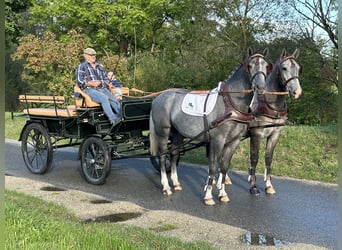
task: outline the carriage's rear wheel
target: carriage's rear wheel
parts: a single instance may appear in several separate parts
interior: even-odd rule
[[[159,172],[161,171],[159,157],[155,156],[150,156],[150,160],[154,168]],[[169,155],[166,155],[166,164],[165,162],[166,168],[166,172],[169,173],[171,172],[171,163]],[[177,164],[178,166],[178,163]]]
[[[105,183],[107,175],[111,167],[111,160],[110,151],[105,142],[101,138],[97,137],[88,137],[82,145],[80,149],[81,159],[81,165],[82,173],[87,182],[96,185],[100,185]]]
[[[150,160],[154,168],[159,172],[161,171],[159,157],[155,156],[150,156]],[[171,172],[171,164],[168,156],[166,156],[166,171],[167,173]]]
[[[161,171],[160,166],[160,161],[158,156],[150,156],[150,160],[154,168],[159,172]],[[167,174],[171,172],[171,154],[169,153],[170,154],[165,154],[166,160],[165,165]],[[173,138],[172,139],[172,135],[169,140],[167,148],[168,152],[171,148],[171,142]],[[178,166],[179,161],[180,159],[180,155],[176,164]]]
[[[38,123],[30,123],[24,130],[22,136],[21,148],[24,161],[29,171],[35,174],[43,174],[47,171],[51,164],[53,156],[53,151],[52,146],[51,139],[45,127]]]

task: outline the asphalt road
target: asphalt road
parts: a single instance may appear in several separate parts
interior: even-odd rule
[[[231,171],[230,176],[234,184],[227,189],[231,202],[224,204],[218,203],[214,206],[205,206],[202,201],[204,183],[207,172],[207,167],[197,165],[180,163],[178,170],[180,181],[183,186],[183,191],[178,192],[171,196],[162,196],[159,175],[153,168],[148,159],[129,159],[113,161],[111,174],[104,185],[96,186],[89,184],[82,178],[79,163],[76,159],[77,149],[73,148],[59,149],[54,153],[53,164],[50,170],[44,175],[33,175],[27,169],[22,158],[19,141],[6,140],[5,149],[5,174],[48,182],[59,187],[74,189],[101,195],[112,200],[124,200],[133,202],[148,209],[169,210],[174,210],[198,217],[242,228],[254,233],[272,237],[286,242],[311,244],[332,249],[337,249],[338,225],[338,186],[330,184],[284,178],[273,177],[272,182],[277,191],[276,195],[268,196],[262,193],[258,196],[251,196],[249,192],[246,173]],[[263,190],[264,185],[262,176],[258,176],[258,187]]]

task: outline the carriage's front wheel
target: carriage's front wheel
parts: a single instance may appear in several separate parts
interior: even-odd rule
[[[81,156],[81,165],[82,173],[87,182],[96,185],[100,185],[105,183],[107,175],[111,167],[111,162],[110,151],[107,146],[105,142],[100,138],[96,137],[90,137],[85,140],[80,150]]]
[[[24,161],[29,171],[35,174],[43,174],[47,171],[51,164],[53,155],[53,151],[52,146],[51,139],[45,127],[38,123],[30,123],[24,130],[22,136],[21,149]]]

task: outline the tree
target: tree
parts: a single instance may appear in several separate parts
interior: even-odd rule
[[[158,30],[162,28],[164,23],[183,6],[183,0],[153,0],[149,1],[127,0],[106,1],[100,0],[87,1],[79,0],[61,0],[57,1],[39,0],[33,0],[33,5],[31,9],[30,21],[31,25],[35,26],[37,31],[35,35],[40,35],[48,30],[53,32],[58,38],[60,34],[64,34],[71,29],[81,28],[89,37],[98,50],[108,50],[126,57],[133,51],[136,45],[134,40],[143,41],[149,41],[139,43],[145,50],[147,45],[153,52]]]
[[[289,2],[293,8],[306,20],[307,24],[303,33],[308,37],[313,39],[322,45],[321,53],[325,54],[325,69],[327,74],[331,76],[331,77],[328,81],[334,84],[338,89],[337,70],[338,58],[337,54],[338,48],[338,39],[337,32],[338,16],[337,14],[338,4],[336,0],[293,0]],[[322,33],[322,30],[326,35],[325,37]]]
[[[297,47],[302,49],[300,60],[306,67],[301,78],[306,98],[291,104],[291,118],[301,123],[312,124],[333,121],[330,110],[336,107],[335,96],[337,81],[334,73],[337,63],[337,49],[333,47],[327,50],[323,39],[319,39],[302,29],[298,22],[299,13],[291,11],[288,4],[296,1],[266,0],[236,0],[232,1],[222,0],[107,0],[61,0],[57,1],[31,0],[30,8],[27,12],[28,22],[23,22],[25,32],[14,35],[20,43],[15,55],[14,63],[23,65],[22,79],[26,81],[31,91],[46,91],[70,96],[74,80],[74,71],[81,59],[82,50],[90,45],[96,49],[99,61],[104,64],[105,68],[117,71],[119,79],[127,86],[139,88],[148,91],[156,91],[174,87],[193,89],[208,89],[216,87],[218,82],[226,79],[229,75],[246,57],[246,48],[251,47],[255,50],[262,50],[266,47],[270,48],[270,60],[276,59],[283,48],[293,51]],[[16,77],[12,76],[12,81],[6,81],[11,87],[15,85]],[[13,67],[20,68],[8,63],[9,73],[14,74]],[[320,0],[299,0],[303,3],[316,2]],[[330,0],[331,5],[337,5],[336,1]],[[317,102],[323,97],[329,99]],[[305,109],[314,106],[315,110]],[[17,36],[23,36],[20,40]]]
[[[23,66],[24,61],[12,61],[11,55],[16,50],[19,37],[27,33],[27,10],[30,5],[30,1],[16,0],[18,1],[10,0],[5,0],[5,66],[6,64],[5,71],[5,88],[6,92],[5,99],[5,108],[12,111],[16,109],[17,103],[17,96],[27,87],[27,83],[23,82],[20,76]]]
[[[317,27],[321,28],[327,35],[330,41],[335,48],[338,49],[337,26],[338,22],[337,17],[337,0],[297,0],[295,1],[291,1],[291,5],[300,15],[304,17],[307,22],[311,22],[315,27],[312,28],[314,29]]]
[[[18,38],[24,34],[27,29],[25,28],[27,27],[26,22],[26,16],[27,10],[30,6],[30,1],[20,0],[5,0],[5,35],[6,33],[5,40],[6,48],[11,48],[12,44],[16,44],[18,42]]]
[[[25,60],[24,69],[22,76],[23,80],[30,83],[30,88],[28,91],[39,93],[52,93],[58,95],[62,95],[69,98],[72,92],[72,87],[75,83],[75,72],[76,68],[80,62],[84,47],[88,40],[84,35],[80,35],[77,31],[71,29],[68,34],[62,37],[62,42],[56,40],[55,35],[50,32],[46,32],[43,37],[38,37],[31,35],[24,36],[19,40],[20,44],[16,52],[12,57],[16,60]]]

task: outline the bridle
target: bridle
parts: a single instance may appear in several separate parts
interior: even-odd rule
[[[299,71],[299,75],[298,76],[293,76],[286,80],[280,73],[280,66],[279,67],[277,74],[278,72],[278,77],[280,77],[284,86],[288,86],[286,85],[291,81],[295,79],[299,79],[299,76],[302,73],[303,67],[300,63],[296,61],[296,59],[292,56],[288,56],[290,57],[285,57],[284,59],[280,61],[279,65],[286,61],[287,60],[291,60],[291,65],[295,65],[293,61],[295,61],[299,66],[300,67]],[[269,91],[265,90],[263,93],[263,94],[280,95],[287,95],[289,94],[288,91]]]
[[[246,60],[242,63],[245,72],[249,78],[249,79],[252,83],[254,79],[257,75],[262,74],[266,80],[268,74],[272,71],[273,65],[272,63],[267,60],[266,59],[264,55],[259,53],[255,53],[257,54],[252,55]],[[251,74],[248,67],[248,62],[254,58],[256,58],[256,64],[257,66],[260,62],[259,63],[259,58],[261,58],[265,60],[268,64],[267,69],[267,74],[266,74],[262,71],[258,71],[253,75],[251,75]],[[251,93],[255,91],[254,89],[249,89],[238,91],[231,91],[220,89],[220,92],[223,93],[242,93],[247,94]]]
[[[278,70],[278,73],[280,76],[283,82],[284,87],[285,86],[291,81],[295,79],[299,79],[299,76],[302,72],[302,68],[303,68],[301,64],[299,64],[293,56],[290,56],[285,58],[278,64],[280,65],[286,61],[289,60],[291,61],[291,67],[295,67],[295,63],[293,62],[296,62],[299,66],[299,75],[295,76],[293,76],[286,80],[279,72]]]
[[[268,74],[272,71],[273,65],[272,63],[267,60],[266,59],[264,55],[258,53],[251,56],[250,56],[249,60],[246,60],[243,64],[245,71],[249,77],[249,78],[252,83],[254,79],[257,75],[262,74],[266,80]],[[264,59],[268,64],[267,67],[266,74],[262,71],[258,71],[253,75],[251,75],[251,73],[249,70],[248,65],[248,61],[253,60],[251,59],[256,58],[256,65],[258,66],[260,62],[259,61],[260,58]]]

